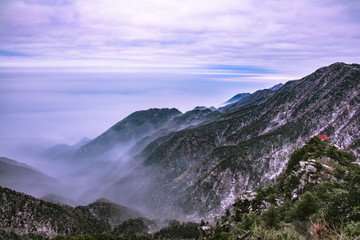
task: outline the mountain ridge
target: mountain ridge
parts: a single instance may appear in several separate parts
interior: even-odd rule
[[[105,133],[85,146],[89,153],[77,155],[73,160],[97,160],[98,164],[94,169],[100,166],[106,170],[105,176],[93,181],[101,181],[95,186],[90,186],[87,192],[107,197],[114,201],[140,205],[165,215],[168,213],[189,216],[194,219],[200,219],[204,216],[214,216],[223,211],[233,200],[239,191],[253,189],[271,183],[285,167],[288,160],[288,153],[294,150],[312,136],[323,133],[330,136],[332,142],[343,149],[349,150],[359,157],[360,93],[360,67],[356,64],[335,63],[321,68],[299,80],[289,81],[276,90],[260,90],[218,111],[196,109],[182,114],[177,110],[149,110],[129,116],[139,116],[133,121],[141,123],[139,128],[131,128],[132,132],[124,131],[125,135],[138,136],[128,150],[111,155],[101,155],[124,141],[115,134]],[[149,114],[154,117],[157,112],[163,112],[164,116],[158,123],[151,120],[154,127],[151,131],[144,131],[147,119],[144,115]],[[132,119],[126,118],[109,129],[122,129],[127,121],[131,124]],[[97,149],[97,145],[104,136],[108,138]],[[92,156],[102,156],[97,158]],[[85,171],[85,175],[90,173]]]
[[[35,169],[28,165],[9,158],[0,157],[0,185],[4,187],[8,187],[14,189],[18,191],[23,191],[36,196],[40,196],[52,190],[54,186],[60,187],[60,182],[56,179],[49,176]]]
[[[188,133],[175,133],[171,140],[157,148],[161,151],[165,151],[165,155],[153,155],[146,158],[145,163],[153,159],[174,163],[179,161],[188,166],[187,170],[174,175],[171,173],[174,166],[170,166],[155,164],[159,169],[164,168],[167,176],[173,176],[168,181],[175,181],[171,192],[180,196],[189,196],[178,200],[177,204],[187,203],[192,209],[189,213],[202,206],[208,206],[208,210],[218,208],[223,200],[234,194],[230,193],[241,189],[240,184],[228,184],[229,180],[236,179],[248,183],[247,187],[254,187],[268,177],[280,172],[287,160],[286,154],[315,133],[327,133],[327,129],[336,124],[343,129],[336,135],[331,135],[334,143],[346,149],[354,139],[358,138],[359,132],[355,124],[359,122],[359,114],[349,114],[349,110],[359,112],[359,91],[353,89],[360,89],[359,72],[359,67],[341,63],[337,63],[321,69],[297,81],[288,82],[276,92],[276,96],[272,94],[266,100],[251,107],[241,106],[236,111],[231,111],[212,123],[188,130]],[[239,171],[234,172],[229,167],[232,162],[239,162],[238,158],[252,162],[253,175],[265,176],[258,179],[251,178],[249,174],[245,172],[239,175]],[[201,141],[204,135],[209,139],[205,141],[206,145],[196,145],[201,148],[187,151],[180,147],[186,142],[186,146],[192,146]],[[216,187],[210,192],[217,192],[221,190],[224,193],[209,197],[205,183]],[[214,161],[214,169],[205,170],[205,175],[197,174],[197,172],[204,172],[203,164]],[[349,130],[355,135],[346,146],[338,137],[347,138]],[[153,195],[159,196],[158,200],[167,198],[169,187]],[[173,149],[172,157],[175,153],[181,155],[181,159],[177,157],[166,160],[167,149]],[[354,93],[347,107],[340,102],[350,100],[346,93]],[[238,165],[238,169],[247,169],[250,165],[244,162]],[[192,162],[203,161],[199,168],[194,168]],[[328,101],[332,95],[339,96],[329,105]],[[260,153],[255,154],[261,147],[266,150]],[[159,181],[162,182],[166,181],[166,177],[162,176]],[[181,179],[186,179],[190,186],[185,181],[181,184]],[[325,91],[318,87],[327,87]],[[331,114],[337,108],[336,115]],[[276,138],[277,144],[271,144]],[[221,161],[225,167],[221,170]],[[193,182],[196,178],[199,186]],[[201,202],[205,199],[211,202]],[[348,119],[344,122],[340,119]],[[185,190],[180,186],[186,186]],[[164,202],[158,205],[164,206]],[[230,124],[229,119],[233,119]]]
[[[0,208],[2,213],[0,216],[0,230],[13,231],[19,235],[30,234],[28,233],[43,235],[50,237],[60,234],[78,234],[83,233],[98,234],[113,229],[116,225],[120,224],[128,219],[143,216],[139,211],[119,205],[107,200],[100,199],[86,206],[71,207],[66,205],[61,205],[44,201],[22,193],[6,188],[0,187]]]

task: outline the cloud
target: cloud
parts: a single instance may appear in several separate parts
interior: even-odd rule
[[[126,65],[134,66],[137,70],[143,65],[151,67],[159,65],[166,69],[169,64],[176,65],[187,64],[200,67],[207,65],[224,63],[231,65],[252,65],[276,69],[285,64],[295,67],[302,63],[308,69],[316,59],[318,66],[328,64],[336,58],[340,61],[357,61],[360,50],[356,50],[359,43],[359,17],[355,9],[359,9],[359,3],[355,1],[322,1],[318,2],[308,1],[240,1],[230,0],[220,1],[216,0],[206,1],[165,1],[161,0],[143,1],[116,1],[112,0],[96,1],[15,1],[5,0],[0,3],[0,41],[6,51],[19,51],[23,54],[38,57],[11,58],[5,61],[14,66],[24,62],[31,66],[48,66],[69,65],[105,68],[106,66],[115,67]],[[352,47],[354,51],[348,51]]]
[[[246,80],[245,75],[237,81],[226,79],[232,76],[227,73],[219,74],[209,72],[196,74],[192,73],[105,73],[98,72],[88,73],[60,72],[44,72],[37,70],[27,71],[23,69],[19,71],[1,72],[0,77],[0,130],[2,134],[0,140],[0,154],[15,158],[21,153],[24,157],[28,152],[24,152],[24,146],[32,143],[40,150],[52,144],[59,143],[73,144],[83,137],[93,138],[102,133],[114,124],[133,112],[153,108],[175,107],[184,112],[193,109],[196,105],[217,106],[240,91],[251,92],[264,86],[269,87],[274,84],[266,81],[258,81]],[[240,77],[240,72],[235,72],[236,77]]]

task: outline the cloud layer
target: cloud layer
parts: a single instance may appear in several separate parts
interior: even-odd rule
[[[359,1],[336,1],[332,0],[310,1],[256,1],[220,0],[177,1],[153,0],[149,1],[81,0],[70,1],[64,0],[2,0],[0,4],[0,38],[2,61],[1,66],[51,66],[112,68],[117,71],[125,71],[130,69],[177,68],[201,67],[208,64],[253,65],[279,69],[279,65],[287,65],[294,68],[302,62],[307,62],[306,67],[313,65],[321,66],[335,61],[357,61],[360,52],[359,48],[360,30]]]

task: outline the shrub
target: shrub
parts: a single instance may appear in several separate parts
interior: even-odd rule
[[[349,215],[352,210],[351,206],[348,203],[349,194],[347,190],[335,188],[331,190],[326,192],[325,197],[326,204],[325,211],[325,216],[327,220],[334,221],[335,224],[342,216],[344,218]]]
[[[334,233],[335,232],[331,230],[328,224],[323,217],[316,219],[316,221],[311,223],[309,231],[312,237],[312,239],[335,239]]]
[[[199,238],[201,234],[201,233],[198,227],[199,225],[196,223],[191,222],[181,223],[175,220],[172,220],[168,225],[157,232],[154,235],[155,238],[165,239],[172,238],[188,239]]]
[[[130,219],[126,221],[125,221],[114,228],[114,233],[118,235],[141,235],[147,233],[148,230],[149,232],[149,227],[147,224],[147,219],[141,218],[137,218],[135,219]]]
[[[345,227],[345,231],[346,235],[355,239],[355,238],[360,236],[360,222],[352,222]]]
[[[274,227],[278,227],[279,225],[279,213],[277,208],[272,205],[272,206],[262,213],[261,218],[265,223],[266,225],[267,226],[271,228]]]
[[[297,201],[294,205],[294,209],[293,209],[291,214],[293,218],[299,220],[303,221],[308,220],[309,217],[317,211],[319,207],[318,205],[318,201],[314,195],[310,192],[305,192],[301,199]]]

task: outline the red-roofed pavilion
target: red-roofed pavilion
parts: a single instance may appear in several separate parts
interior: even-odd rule
[[[330,137],[329,137],[324,134],[323,135],[319,135],[318,138],[324,140],[330,139]]]

